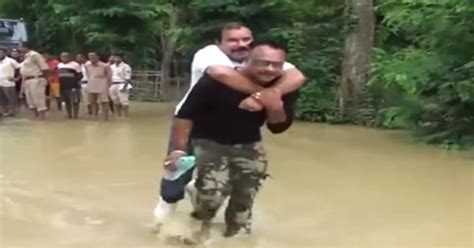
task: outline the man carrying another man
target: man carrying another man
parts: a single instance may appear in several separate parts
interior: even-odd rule
[[[221,32],[220,45],[210,45],[198,51],[193,58],[191,78],[191,88],[183,99],[176,108],[176,114],[186,100],[192,89],[196,86],[199,79],[206,73],[219,82],[233,89],[249,94],[259,91],[262,87],[251,80],[234,69],[236,67],[243,67],[249,55],[249,46],[253,39],[250,29],[238,23],[229,23],[224,26]],[[160,190],[160,200],[154,211],[155,221],[156,227],[159,228],[170,214],[175,210],[178,201],[184,198],[184,188],[192,178],[192,170],[176,180],[172,181],[166,179],[162,179]],[[281,90],[282,94],[286,94],[293,91],[301,86],[305,79],[302,73],[291,65],[285,62],[283,74],[273,87]],[[248,97],[237,105],[243,109],[250,111],[257,111],[263,108],[254,98]],[[171,152],[172,142],[170,142],[168,152]]]
[[[224,236],[231,237],[238,233],[242,228],[246,227],[249,220],[255,196],[261,185],[261,180],[265,178],[267,170],[267,163],[261,140],[260,128],[264,123],[272,133],[281,133],[288,129],[292,124],[294,113],[294,107],[297,97],[297,91],[293,91],[282,97],[279,89],[275,88],[258,91],[250,96],[264,109],[256,111],[246,111],[240,105],[249,95],[232,89],[205,74],[199,81],[189,94],[176,114],[172,138],[173,150],[166,160],[173,166],[179,157],[187,155],[187,146],[192,137],[193,150],[196,156],[197,176],[196,186],[198,193],[196,210],[196,217],[202,220],[202,234],[208,235],[211,221],[219,208],[226,198],[231,196],[225,213],[226,229]],[[268,88],[274,85],[283,73],[283,68],[286,57],[286,51],[281,47],[272,43],[261,43],[253,45],[247,66],[240,71],[241,75],[253,81],[263,88]]]

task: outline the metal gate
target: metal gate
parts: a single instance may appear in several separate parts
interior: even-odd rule
[[[162,75],[160,71],[134,71],[132,76],[133,88],[131,91],[131,99],[139,101],[176,101],[180,99],[185,93],[189,87],[189,76],[187,75],[177,77],[173,77],[167,82],[163,82],[161,77]]]

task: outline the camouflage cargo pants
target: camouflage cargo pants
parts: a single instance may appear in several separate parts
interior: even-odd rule
[[[212,220],[219,208],[227,197],[231,196],[225,212],[225,220],[228,228],[237,231],[244,227],[246,227],[251,217],[251,211],[255,197],[261,185],[261,181],[266,177],[267,163],[265,154],[262,143],[257,143],[241,145],[223,145],[207,140],[194,140],[194,152],[197,158],[196,165],[198,170],[198,174],[196,182],[196,187],[198,191],[196,213],[202,221],[208,221]]]

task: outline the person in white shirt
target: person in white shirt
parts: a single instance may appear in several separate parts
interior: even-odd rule
[[[84,103],[86,105],[87,109],[89,115],[92,115],[92,107],[88,99],[87,83],[86,66],[85,66],[88,61],[86,57],[82,54],[77,54],[76,58],[76,62],[80,64],[81,68],[82,76],[81,82],[80,80],[81,86],[81,99]]]
[[[113,115],[115,112],[115,108],[114,103],[110,97],[109,95],[109,105],[110,111]],[[109,56],[108,56],[106,60],[107,60],[106,64],[110,67],[113,63],[114,65],[114,60],[115,56],[111,55]]]
[[[129,94],[131,87],[131,80],[132,72],[131,68],[128,64],[124,62],[121,54],[114,54],[113,59],[114,63],[110,66],[112,73],[112,84],[109,90],[109,95],[115,106],[116,110],[118,116],[121,116],[123,111],[124,118],[128,116],[129,108]]]
[[[249,28],[239,23],[227,23],[222,29],[219,45],[209,45],[197,51],[193,58],[191,76],[191,86],[187,93],[176,107],[175,113],[178,112],[191,90],[201,77],[206,74],[225,84],[229,87],[242,92],[248,93],[249,97],[238,106],[248,111],[259,111],[263,107],[250,95],[263,89],[236,71],[240,67],[244,67],[249,54],[249,47],[253,40],[252,34]],[[173,181],[163,178],[160,187],[160,199],[154,210],[154,227],[157,232],[161,226],[177,207],[177,202],[184,198],[184,193],[185,189],[190,194],[193,205],[195,198],[193,193],[194,189],[193,182],[193,171],[190,170],[179,178]],[[305,80],[304,75],[291,64],[285,63],[284,68],[285,72],[272,89],[278,89],[284,95],[301,87]],[[168,143],[168,153],[172,159],[173,144]],[[165,176],[168,169],[165,167]],[[250,233],[250,228],[246,231]]]
[[[18,102],[17,95],[15,87],[15,70],[21,67],[20,66],[19,63],[15,60],[6,56],[6,50],[0,48],[0,115],[5,116],[13,116],[16,114],[17,102]]]

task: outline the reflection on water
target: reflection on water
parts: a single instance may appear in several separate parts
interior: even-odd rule
[[[257,200],[254,212],[254,234],[252,238],[243,237],[226,240],[220,238],[223,220],[222,216],[217,217],[212,239],[205,247],[271,247],[473,247],[473,175],[474,161],[471,153],[444,152],[435,148],[413,145],[401,132],[386,132],[356,127],[331,126],[300,123],[284,134],[277,136],[266,135],[266,143],[271,162],[272,179],[267,180]],[[0,126],[1,231],[0,236],[1,247],[181,247],[172,244],[165,236],[156,237],[149,230],[152,212],[157,196],[158,179],[161,175],[160,166],[168,133],[170,107],[158,104],[135,104],[131,120],[117,120],[107,123],[88,120],[67,121],[56,115],[48,122],[30,122],[23,119],[9,120]],[[190,231],[189,204],[186,200],[164,231],[165,234],[182,234]]]

